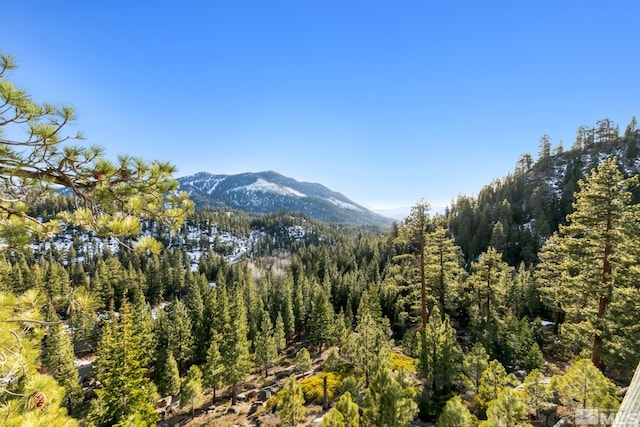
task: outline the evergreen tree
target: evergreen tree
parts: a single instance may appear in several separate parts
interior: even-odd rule
[[[452,311],[454,298],[458,290],[458,284],[463,272],[460,262],[462,255],[460,250],[455,244],[450,232],[442,226],[438,226],[433,232],[428,233],[426,240],[425,253],[425,270],[426,280],[435,296],[439,309],[443,321],[446,313]]]
[[[76,421],[68,416],[63,404],[66,391],[49,375],[38,372],[38,359],[40,355],[40,341],[43,335],[42,320],[39,308],[43,305],[42,296],[34,289],[30,289],[18,297],[8,292],[0,292],[0,357],[3,362],[0,366],[0,378],[11,378],[16,380],[4,383],[0,390],[0,418],[7,427],[18,427],[26,425],[37,427],[59,426],[72,427],[76,425]]]
[[[602,374],[593,364],[589,359],[581,359],[575,361],[569,369],[562,375],[557,375],[553,377],[550,385],[551,389],[558,393],[559,399],[562,404],[572,409],[581,408],[591,408],[614,409],[618,407],[619,403],[616,397],[617,391],[615,385]]]
[[[295,319],[293,306],[292,287],[292,282],[285,277],[280,289],[282,294],[281,301],[281,309],[279,315],[282,321],[285,334],[286,343],[291,339],[295,331]],[[278,328],[278,322],[276,319],[276,328]],[[284,348],[283,346],[280,350]]]
[[[499,313],[503,303],[506,291],[505,282],[509,269],[508,265],[502,260],[502,256],[494,248],[490,247],[481,254],[478,261],[472,263],[471,268],[472,274],[469,280],[472,288],[471,297],[477,308],[476,315],[479,319],[483,318],[486,324],[490,323],[494,317]]]
[[[529,373],[525,379],[523,393],[523,400],[530,412],[537,417],[541,410],[545,409],[549,406],[553,396],[547,385],[542,382],[543,374],[537,369],[535,369]]]
[[[328,412],[323,418],[322,427],[360,427],[360,421],[359,406],[351,399],[351,395],[347,390],[340,398],[335,407]]]
[[[465,377],[471,385],[475,395],[478,391],[482,374],[489,366],[489,356],[481,343],[476,343],[472,349],[465,356],[463,362],[462,369]]]
[[[394,377],[387,367],[383,367],[376,373],[365,395],[363,409],[363,418],[364,422],[374,426],[406,427],[414,418],[418,411],[418,407],[415,398],[415,391],[405,372],[401,371]]]
[[[277,353],[285,349],[287,341],[287,334],[285,330],[285,325],[282,317],[279,312],[276,319],[275,328],[273,334],[273,338],[275,342],[276,349],[276,353]]]
[[[95,365],[97,378],[102,384],[103,388],[96,390],[97,398],[92,404],[92,408],[88,417],[89,424],[99,426],[111,426],[116,425],[132,415],[137,413],[150,422],[158,419],[158,415],[154,411],[154,404],[157,397],[155,386],[145,375],[149,359],[148,346],[143,345],[145,338],[136,333],[135,319],[129,305],[125,299],[120,309],[120,316],[104,324],[97,352]]]
[[[216,390],[222,386],[222,382],[224,375],[224,366],[222,363],[222,357],[219,350],[218,344],[216,339],[212,339],[207,353],[206,362],[203,369],[203,384],[212,388],[212,400],[215,404],[216,396]]]
[[[542,352],[537,342],[534,342],[531,347],[526,357],[524,367],[526,370],[530,372],[534,370],[544,368],[544,360]]]
[[[498,398],[488,403],[487,415],[488,419],[479,425],[486,427],[502,426],[509,427],[531,427],[531,425],[525,422],[527,415],[527,411],[523,402],[517,393],[511,388],[505,388],[499,393]]]
[[[399,241],[409,245],[413,253],[417,253],[420,282],[421,320],[421,324],[424,329],[428,321],[427,310],[427,296],[425,266],[425,256],[426,234],[428,230],[430,205],[425,200],[419,200],[411,209],[410,215],[406,217],[399,237]]]
[[[13,57],[0,53],[0,81],[2,88],[0,92],[0,141],[2,148],[3,165],[0,171],[2,209],[0,209],[0,239],[12,247],[28,243],[30,236],[47,236],[58,228],[58,221],[30,215],[28,204],[52,193],[55,187],[66,187],[77,197],[76,210],[58,213],[65,222],[112,236],[135,236],[141,234],[140,216],[149,216],[174,229],[180,226],[192,204],[185,193],[176,194],[178,183],[172,176],[176,168],[166,163],[154,162],[150,164],[126,155],[119,156],[116,163],[106,159],[102,149],[93,147],[64,145],[65,141],[81,140],[81,134],[69,134],[69,125],[76,121],[73,107],[36,103],[26,90],[18,89],[8,78],[8,72],[16,68]],[[138,239],[140,249],[157,249],[157,243],[150,238]]]
[[[202,401],[202,374],[198,366],[194,365],[190,367],[186,377],[182,385],[180,403],[180,407],[184,409],[187,405],[191,406],[191,413],[193,418],[196,404],[197,405]]]
[[[339,389],[340,394],[344,394],[348,391],[354,400],[355,399],[356,403],[360,404],[360,389],[361,389],[359,381],[352,375],[346,377],[340,382]]]
[[[481,411],[486,408],[489,402],[498,399],[499,395],[506,386],[517,384],[517,380],[513,374],[507,374],[504,368],[500,362],[496,360],[492,360],[481,376],[479,384],[478,393],[475,399],[479,406]]]
[[[175,396],[180,392],[180,378],[178,365],[170,350],[166,356],[157,361],[156,368],[159,370],[158,375],[158,391],[162,397],[168,395]]]
[[[425,381],[426,387],[433,391],[450,387],[454,378],[459,375],[462,356],[462,352],[456,341],[456,331],[450,324],[448,316],[442,321],[439,310],[436,305],[431,314],[430,322],[427,325],[426,329],[420,331],[421,342],[419,366],[422,377]]]
[[[69,324],[74,330],[72,338],[75,352],[81,354],[93,348],[96,342],[97,311],[99,303],[96,297],[88,291],[86,287],[83,286],[73,289],[67,304],[67,312]]]
[[[474,427],[474,422],[473,417],[460,396],[455,396],[448,400],[444,408],[437,421],[436,427]]]
[[[520,321],[510,313],[505,318],[498,320],[497,340],[496,347],[501,361],[505,366],[520,367],[525,367],[534,340],[532,330],[528,320],[524,317]],[[538,347],[538,354],[530,355],[533,357],[543,357]],[[531,361],[534,363],[540,363],[538,359]]]
[[[607,341],[610,323],[614,326],[624,319],[611,320],[607,315],[615,294],[629,282],[625,274],[629,271],[622,266],[635,256],[627,251],[626,241],[633,240],[637,235],[634,217],[629,208],[632,196],[629,187],[637,182],[637,177],[624,179],[618,167],[616,157],[604,160],[601,165],[590,173],[585,181],[580,181],[580,190],[576,195],[574,206],[575,211],[567,217],[569,224],[561,227],[558,237],[545,245],[546,255],[541,266],[544,278],[542,290],[546,301],[558,304],[566,316],[560,333],[571,350],[577,353],[588,345],[587,340],[592,339],[592,361],[598,368],[603,357],[613,361],[617,359]]]
[[[186,372],[187,363],[191,360],[193,355],[194,341],[192,333],[192,329],[191,318],[184,303],[178,299],[170,306],[166,320],[164,324],[167,343],[167,350],[173,354],[178,365],[180,372]]]
[[[278,353],[275,340],[273,334],[271,321],[268,313],[263,310],[262,312],[261,325],[257,335],[254,341],[255,354],[254,355],[255,363],[264,373],[266,378],[268,375],[268,369],[273,365]]]
[[[333,408],[326,413],[322,418],[321,427],[345,427],[344,417],[340,412]]]
[[[296,368],[300,373],[304,373],[308,371],[311,367],[312,363],[309,352],[306,348],[302,348],[302,349],[298,351],[295,358]]]
[[[249,343],[247,339],[247,320],[243,291],[237,284],[233,289],[229,320],[224,327],[222,338],[222,345],[220,351],[222,358],[222,363],[225,368],[224,373],[224,378],[226,383],[231,385],[232,391],[232,404],[235,404],[237,400],[238,384],[244,380],[250,369],[251,364],[249,356]]]
[[[387,364],[391,352],[391,348],[384,327],[377,323],[370,313],[365,312],[360,319],[357,325],[357,333],[352,334],[352,338],[349,344],[349,354],[357,371],[365,375],[365,386],[368,387],[372,376],[383,366]]]
[[[196,363],[203,363],[205,359],[209,343],[206,328],[204,316],[204,301],[199,283],[195,281],[190,287],[187,295],[185,299],[185,306],[189,315],[191,326],[191,335],[193,338],[193,361]]]
[[[82,401],[82,389],[80,383],[79,374],[74,362],[74,355],[69,334],[60,322],[51,305],[50,304],[47,320],[52,323],[43,341],[42,361],[46,369],[48,374],[55,378],[58,383],[65,388],[65,393],[64,404],[71,413]]]
[[[282,403],[280,409],[280,416],[283,427],[294,427],[298,425],[298,421],[303,420],[305,415],[304,400],[302,389],[296,381],[295,375],[292,375],[288,381],[287,381],[281,394]]]
[[[331,327],[334,321],[333,309],[329,301],[329,298],[326,291],[320,286],[316,286],[314,290],[314,297],[309,322],[309,338],[311,345],[318,346],[322,349],[322,345],[326,343],[331,339],[330,335]]]
[[[331,328],[331,337],[330,342],[332,345],[336,345],[342,349],[344,349],[347,344],[352,331],[352,327],[351,322],[347,319],[342,310],[341,309]]]

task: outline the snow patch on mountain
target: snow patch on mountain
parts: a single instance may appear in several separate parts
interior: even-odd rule
[[[289,187],[283,186],[270,182],[269,182],[262,178],[258,178],[254,183],[247,185],[235,188],[228,191],[234,192],[243,191],[252,192],[273,193],[285,196],[289,195],[302,198],[307,197],[302,193],[297,191]]]
[[[328,201],[333,204],[342,208],[361,212],[363,210],[362,209],[354,205],[337,199],[332,197],[325,199]]]

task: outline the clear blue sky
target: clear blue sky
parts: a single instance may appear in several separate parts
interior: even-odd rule
[[[89,1],[20,1],[4,2],[0,8],[0,50],[15,56],[20,68],[10,77],[41,101],[73,104],[79,113],[77,127],[85,133],[88,143],[100,145],[110,154],[127,153],[150,159],[169,160],[178,167],[180,176],[202,171],[221,173],[274,170],[299,180],[321,183],[371,208],[410,206],[422,197],[435,206],[446,204],[459,194],[476,194],[483,185],[511,171],[522,152],[537,153],[540,136],[546,133],[569,149],[578,126],[608,117],[624,128],[632,116],[640,113],[640,1],[517,0],[501,1],[185,1],[181,2]]]

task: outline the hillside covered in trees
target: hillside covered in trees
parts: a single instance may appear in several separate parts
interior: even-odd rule
[[[284,213],[255,217],[237,211],[193,210],[189,199],[177,190],[170,165],[121,157],[116,164],[105,159],[98,149],[64,147],[66,123],[73,119],[72,109],[37,104],[7,80],[12,60],[4,55],[0,64],[2,143],[0,234],[3,244],[0,260],[0,424],[9,426],[294,425],[353,426],[403,426],[428,422],[443,427],[550,425],[564,417],[572,424],[579,409],[615,410],[639,360],[640,263],[636,165],[638,133],[633,119],[621,137],[613,123],[579,131],[573,149],[552,154],[548,138],[543,138],[537,162],[524,154],[513,174],[483,189],[477,197],[460,197],[444,215],[431,216],[426,201],[418,201],[405,221],[384,232],[319,222],[300,214]],[[52,191],[61,185],[72,190],[72,197]],[[23,135],[10,126],[25,124],[31,130]]]

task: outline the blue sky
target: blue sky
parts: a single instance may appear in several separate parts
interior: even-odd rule
[[[319,182],[370,208],[408,207],[423,197],[435,207],[444,205],[459,194],[476,194],[482,186],[509,173],[522,153],[537,153],[540,136],[548,133],[554,145],[562,140],[565,148],[571,147],[578,126],[607,117],[625,127],[640,105],[640,28],[637,23],[640,5],[637,1],[512,0],[508,1],[186,1],[182,2],[82,1],[51,2],[22,0],[2,4],[0,51],[14,55],[20,67],[10,79],[29,90],[37,101],[74,104],[80,118],[75,126],[86,134],[87,143],[103,146],[109,154],[127,153],[150,159],[169,160],[178,167],[180,176],[202,171],[221,173],[273,170],[302,181]]]

